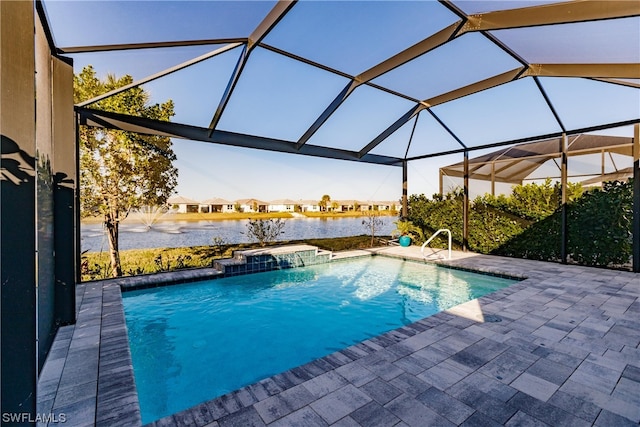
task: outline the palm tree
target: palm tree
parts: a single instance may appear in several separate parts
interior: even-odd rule
[[[326,211],[328,206],[329,206],[329,203],[331,200],[330,196],[328,194],[324,194],[321,199],[318,203],[318,204],[321,208],[322,211]]]

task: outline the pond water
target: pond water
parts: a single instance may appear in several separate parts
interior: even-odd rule
[[[212,245],[215,238],[222,239],[223,244],[249,243],[255,241],[246,236],[248,220],[200,221],[175,221],[159,221],[149,227],[141,223],[129,223],[121,224],[120,228],[119,245],[121,250],[133,249],[167,247],[182,247],[208,245]],[[345,218],[297,218],[285,219],[284,233],[276,240],[282,241],[315,238],[325,238],[342,237],[369,234],[370,230],[362,224],[363,219],[358,217],[349,217]],[[108,251],[108,242],[102,224],[82,224],[81,233],[81,243],[82,251]],[[398,219],[394,216],[384,216],[379,218],[384,222],[375,235],[382,236],[390,235],[395,228],[393,222]]]

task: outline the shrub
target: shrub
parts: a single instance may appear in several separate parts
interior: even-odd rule
[[[434,232],[441,228],[446,228],[451,230],[453,241],[459,246],[461,246],[462,240],[462,204],[463,200],[461,192],[455,192],[442,196],[436,194],[432,200],[427,198],[424,194],[418,195],[410,195],[408,199],[408,214],[406,219],[410,221],[422,230],[425,237],[432,235]],[[444,236],[438,236],[429,244],[433,247],[443,247],[447,244]]]
[[[480,203],[486,206],[490,206],[506,213],[510,213],[520,218],[538,221],[543,219],[551,215],[559,209],[561,205],[561,188],[559,183],[552,184],[551,180],[548,179],[542,184],[531,183],[523,185],[517,185],[513,187],[511,195],[507,196],[503,195],[495,196],[488,194],[479,197],[473,202],[476,204]],[[568,183],[567,188],[569,202],[573,201],[580,197],[583,191],[581,184]]]
[[[414,241],[420,239],[424,242],[424,237],[423,232],[421,228],[415,225],[411,221],[404,219],[400,219],[394,222],[396,229],[391,232],[391,236],[408,236]]]
[[[367,231],[369,231],[371,237],[370,246],[373,247],[375,242],[375,236],[376,232],[384,225],[384,220],[380,216],[379,212],[370,210],[363,213],[363,217],[362,224]]]
[[[283,229],[285,225],[285,221],[280,218],[274,219],[261,219],[249,220],[247,227],[247,236],[257,241],[262,246],[266,246],[266,244],[275,241],[278,236],[284,233]]]
[[[227,244],[227,242],[221,237],[217,236],[212,239],[213,241],[213,245],[216,250],[216,251],[219,256],[222,256],[224,249]]]
[[[541,184],[531,184],[515,186],[511,195],[492,196],[486,195],[476,198],[469,206],[469,248],[475,252],[543,260],[558,261],[561,257],[561,193],[558,184],[554,185],[548,180]],[[568,189],[567,220],[567,251],[573,261],[584,265],[615,266],[628,263],[632,253],[632,180],[626,183],[618,182],[604,183],[602,189],[584,191],[579,184],[569,184]],[[462,212],[463,194],[459,191],[442,196],[435,194],[431,200],[422,195],[409,196],[408,218],[428,235],[440,228],[447,228],[451,230],[454,242],[460,246],[462,242]],[[444,239],[433,244],[442,247]]]
[[[633,184],[630,179],[626,184],[618,181],[604,183],[602,189],[595,189],[589,192],[568,207],[568,250],[574,260],[584,265],[619,265],[629,262],[632,255]]]

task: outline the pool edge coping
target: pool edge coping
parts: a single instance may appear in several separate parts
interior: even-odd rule
[[[121,287],[115,283],[93,281],[78,285],[84,294],[78,307],[79,316],[77,324],[61,328],[58,334],[66,336],[71,327],[73,338],[69,340],[69,352],[74,339],[88,338],[81,333],[86,318],[81,319],[87,300],[100,299],[100,328],[98,344],[100,350],[99,367],[96,373],[97,391],[96,389],[94,421],[96,425],[107,425],[116,418],[129,420],[131,425],[141,425],[141,418],[124,315]],[[260,401],[294,387],[304,381],[305,372],[318,370],[314,363],[318,363],[333,370],[348,363],[347,359],[358,360],[386,347],[381,345],[379,341],[387,342],[387,347],[410,337],[411,330],[428,325],[427,329],[449,322],[456,316],[443,311],[413,323],[366,340],[324,357],[195,406],[152,422],[147,425],[166,425],[167,422],[177,424],[190,419],[194,422],[213,415],[212,410],[219,412],[224,410],[226,415],[231,415]],[[528,277],[505,288],[476,299],[484,303],[499,301],[524,288],[530,280],[537,279],[544,281],[551,273],[534,272],[533,277]],[[271,387],[275,384],[282,389],[259,399],[254,390],[260,383],[263,387]],[[532,262],[531,266],[544,265],[558,266],[557,264],[528,260],[517,261]],[[459,269],[487,274],[492,272],[463,267]],[[586,271],[592,271],[590,267],[574,266],[561,266]],[[426,262],[453,268],[459,267],[437,262]],[[406,258],[416,262],[415,256]],[[254,396],[257,400],[251,402],[250,396]],[[114,347],[109,345],[120,343]],[[90,320],[86,325],[91,326]]]
[[[387,341],[387,346],[393,344],[397,344],[397,335],[407,328],[416,327],[416,325],[428,319],[439,319],[444,316],[446,316],[441,322],[429,327],[434,327],[445,321],[449,321],[453,315],[447,313],[463,304],[447,309],[407,325],[397,328],[375,337],[364,340],[358,343],[302,365],[290,369],[252,384],[245,386],[233,391],[185,409],[176,413],[168,415],[152,422],[145,424],[145,426],[162,425],[166,425],[167,421],[173,420],[174,423],[179,424],[185,420],[177,421],[173,416],[184,417],[189,417],[185,413],[192,413],[204,410],[202,405],[207,405],[211,402],[218,401],[226,401],[239,394],[244,394],[244,399],[238,400],[241,402],[248,402],[252,400],[245,397],[248,395],[256,396],[251,390],[267,380],[279,381],[274,378],[278,378],[283,385],[288,383],[282,376],[289,376],[291,385],[278,391],[278,393],[285,391],[299,384],[299,382],[291,381],[291,377],[296,378],[303,378],[295,373],[306,369],[319,360],[332,359],[336,359],[332,362],[326,361],[331,365],[335,365],[337,360],[344,360],[338,356],[338,353],[345,355],[345,350],[354,355],[361,355],[358,358],[352,359],[349,363],[371,354],[366,352],[363,354],[362,346],[367,347],[366,343],[380,340],[391,339],[391,342]],[[344,251],[339,258],[331,259],[329,263],[338,262],[343,262],[355,259],[378,256],[425,264],[426,265],[434,265],[445,268],[460,271],[472,272],[473,273],[514,280],[515,282],[507,287],[493,292],[482,297],[473,299],[464,303],[475,301],[494,302],[495,298],[488,298],[493,295],[497,295],[505,289],[510,288],[518,284],[527,280],[527,277],[519,277],[509,273],[475,269],[458,266],[449,264],[446,260],[430,260],[405,254],[401,255],[382,252],[385,248],[384,247],[379,250],[374,249],[370,250]],[[139,286],[122,288],[122,284],[123,278],[114,279],[106,285],[119,287],[120,291],[120,298],[119,303],[124,317],[124,307],[122,299],[122,292],[126,292],[157,287],[169,286],[190,283],[196,283],[202,281],[225,278],[224,275],[216,274],[212,277],[209,271],[214,269],[190,269],[195,274],[190,277],[180,277],[173,281],[165,281],[154,286],[149,286],[143,287]],[[141,413],[139,405],[139,399],[135,385],[135,377],[133,374],[133,368],[126,326],[126,319],[124,319],[125,325],[125,329],[124,333],[127,339],[128,362],[131,366],[132,372],[132,389],[124,387],[122,391],[124,395],[129,395],[132,391],[135,392],[137,407],[137,415],[141,421]],[[228,415],[257,403],[261,399],[253,401],[249,404],[245,405],[240,405],[235,411],[220,415],[218,418]],[[500,295],[499,299],[506,297],[508,294]],[[386,346],[382,346],[378,344],[374,347],[386,348]],[[198,275],[201,270],[204,270],[204,274]],[[331,368],[334,369],[342,366],[342,364]],[[403,337],[406,339],[414,334]],[[261,272],[255,272],[250,274],[255,274]],[[320,372],[320,375],[327,372]],[[299,267],[289,267],[292,268],[301,268]],[[272,396],[271,394],[265,398]],[[280,269],[270,270],[275,271]]]

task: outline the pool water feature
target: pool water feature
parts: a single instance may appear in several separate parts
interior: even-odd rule
[[[378,256],[312,266],[260,273],[195,283],[124,292],[123,301],[143,422],[147,423],[203,402],[362,341],[510,285],[512,280],[414,262]]]

